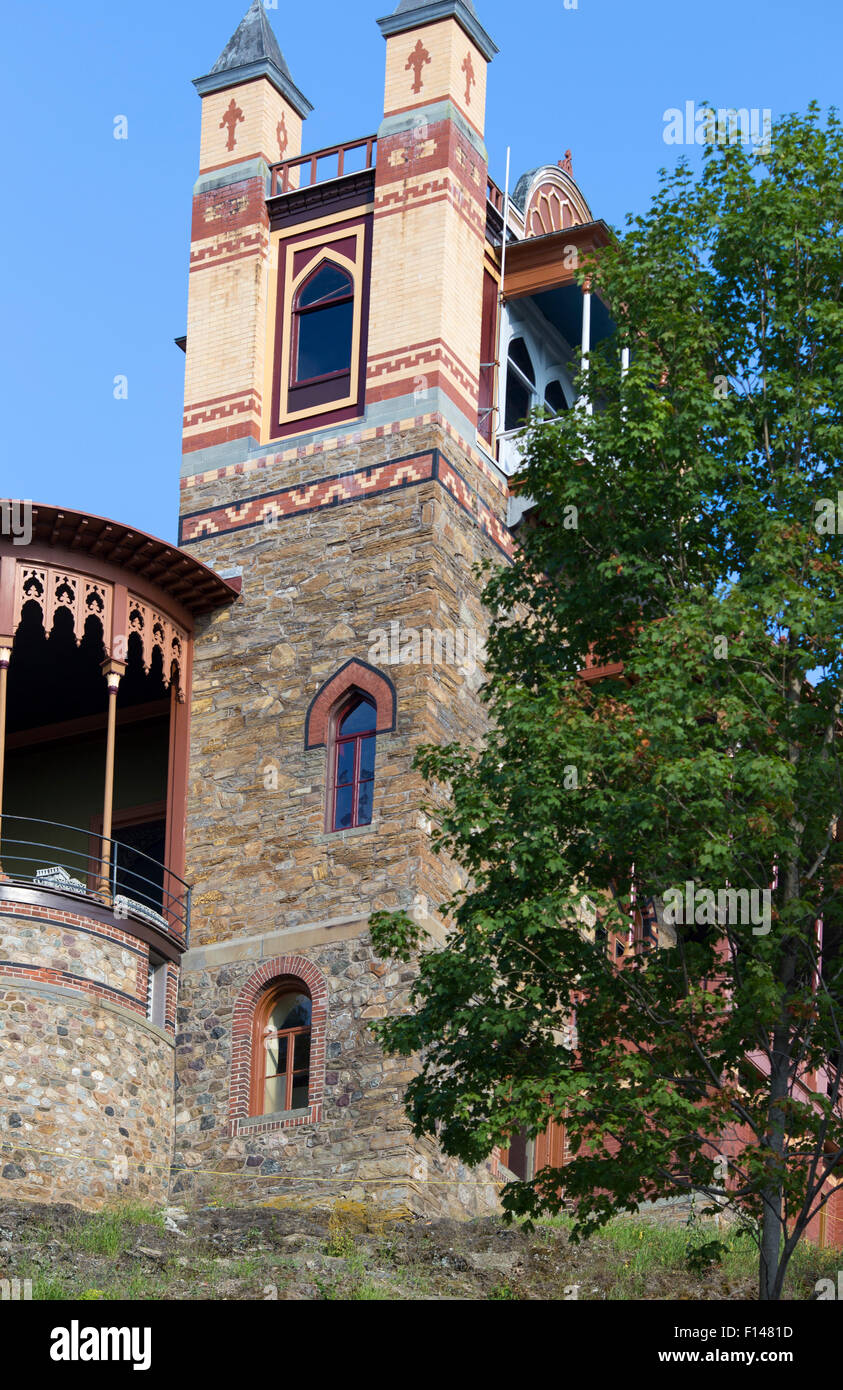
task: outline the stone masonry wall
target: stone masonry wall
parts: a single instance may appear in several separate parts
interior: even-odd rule
[[[322,684],[352,657],[368,659],[371,634],[398,621],[401,630],[448,629],[485,633],[485,620],[472,567],[480,557],[503,558],[438,483],[429,483],[199,541],[189,548],[217,569],[242,568],[243,596],[230,608],[202,622],[195,648],[186,878],[194,884],[192,936],[193,946],[381,908],[408,907],[422,890],[433,908],[453,890],[455,877],[430,851],[428,831],[419,813],[425,787],[410,766],[418,743],[480,738],[485,718],[476,694],[481,678],[444,665],[382,666],[398,690],[397,730],[379,738],[373,827],[325,835],[326,750],[304,751],[304,726],[308,705]],[[266,491],[327,473],[327,460],[318,457],[281,476],[268,471],[191,490],[184,498],[188,511],[208,504],[211,488],[218,502]],[[384,442],[329,457],[331,474],[384,460]],[[393,457],[445,443],[436,432],[424,429],[387,440]],[[486,481],[479,473],[470,479],[491,498]]]
[[[466,1214],[494,1210],[497,1191],[488,1173],[474,1174],[440,1155],[433,1146],[412,1140],[402,1106],[403,1088],[413,1073],[404,1060],[384,1056],[368,1028],[369,1020],[404,1006],[413,972],[378,961],[365,934],[307,951],[307,958],[326,978],[328,999],[323,1119],[317,1124],[296,1124],[267,1131],[260,1119],[232,1124],[229,1117],[234,1014],[237,998],[259,962],[255,956],[219,962],[219,957],[234,956],[237,948],[197,953],[183,976],[178,1035],[177,1156],[172,1195],[229,1200],[329,1203],[338,1197],[371,1200],[388,1209]],[[264,957],[283,940],[283,933],[264,942]]]
[[[273,523],[211,536],[188,547],[218,570],[242,570],[242,597],[233,607],[202,622],[195,646],[186,877],[194,884],[192,948],[184,962],[177,1042],[177,1169],[173,1192],[199,1188],[247,1198],[364,1194],[393,1206],[466,1214],[495,1204],[497,1188],[490,1172],[471,1174],[412,1137],[401,1103],[411,1073],[405,1060],[383,1057],[367,1025],[405,1006],[412,972],[375,959],[368,936],[368,918],[375,909],[412,908],[440,935],[437,908],[460,883],[457,868],[431,853],[430,825],[420,811],[426,788],[411,764],[419,743],[479,739],[486,721],[477,693],[483,675],[446,665],[387,664],[372,657],[373,634],[397,622],[400,631],[449,630],[486,634],[475,564],[480,558],[504,559],[471,517],[436,480],[281,518]],[[231,1132],[229,1117],[233,1014],[237,995],[260,961],[294,953],[321,969],[328,982],[327,1070],[322,1120],[259,1132]],[[304,748],[305,717],[312,698],[333,674],[353,657],[380,667],[397,690],[397,728],[378,737],[373,825],[351,831],[326,834],[326,750]],[[320,480],[440,447],[477,497],[500,516],[504,502],[485,474],[438,429],[424,426],[369,443],[186,487],[182,509],[188,515],[213,506],[234,509],[253,496]]]
[[[57,896],[53,907],[4,901],[0,915],[0,1197],[67,1202],[89,1208],[129,1197],[158,1202],[166,1196],[172,1149],[174,1067],[174,1039],[145,1020],[149,947],[127,931],[84,914],[84,904]]]

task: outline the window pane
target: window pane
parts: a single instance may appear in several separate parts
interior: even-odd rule
[[[376,747],[376,738],[372,737],[361,740],[360,769],[360,779],[364,781],[371,780],[374,776]]]
[[[331,373],[350,370],[352,347],[353,303],[349,301],[298,315],[298,354],[296,380],[300,382]]]
[[[272,1077],[286,1070],[287,1060],[287,1038],[272,1038],[267,1041],[266,1048],[266,1064],[265,1073],[266,1077]]]
[[[510,361],[514,363],[521,370],[531,383],[535,385],[535,374],[531,358],[523,338],[515,338],[510,345],[508,356]]]
[[[337,785],[352,783],[354,775],[355,753],[355,741],[345,742],[338,745],[337,770]]]
[[[269,1114],[283,1111],[286,1107],[286,1076],[281,1076],[266,1081],[264,1093],[264,1113]]]
[[[358,810],[358,825],[370,825],[372,820],[373,800],[373,789],[374,783],[370,781],[368,782],[362,782],[359,787]]]
[[[311,1034],[309,1033],[299,1034],[295,1038],[294,1069],[296,1073],[308,1070],[310,1063]]]
[[[273,1031],[281,1031],[286,1029],[309,1026],[311,1019],[311,1001],[308,996],[300,992],[290,992],[285,994],[278,999],[274,1005],[270,1016],[269,1023]]]
[[[567,402],[560,381],[552,381],[547,387],[545,393],[545,404],[556,414],[557,414],[567,409]]]
[[[509,372],[507,377],[505,416],[505,431],[519,428],[525,421],[533,402],[531,392],[514,373]]]
[[[350,277],[337,266],[329,264],[324,266],[305,284],[298,297],[298,307],[311,306],[319,302],[353,294],[353,287]]]
[[[296,1109],[305,1108],[308,1104],[308,1086],[306,1078],[294,1078],[294,1083],[292,1093],[292,1103],[291,1108]]]
[[[376,725],[376,711],[374,705],[367,701],[360,701],[348,711],[342,720],[339,731],[343,735],[370,732],[374,732]]]
[[[336,793],[336,804],[334,828],[339,829],[351,828],[352,823],[353,801],[353,786],[339,787]]]

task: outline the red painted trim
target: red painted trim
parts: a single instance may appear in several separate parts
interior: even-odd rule
[[[368,696],[374,701],[377,714],[376,734],[394,731],[396,725],[397,696],[394,684],[386,675],[359,659],[352,659],[324,684],[312,701],[307,713],[305,725],[305,749],[325,746],[329,736],[331,716],[342,699],[354,690]]]
[[[357,348],[358,372],[358,398],[348,405],[288,422],[280,422],[283,392],[288,410],[294,406],[296,393],[303,388],[281,382],[281,357],[285,331],[292,332],[293,326],[284,323],[285,276],[287,248],[313,239],[313,228],[303,224],[291,235],[280,238],[278,249],[278,260],[275,331],[273,345],[272,389],[270,399],[270,439],[279,439],[358,418],[364,414],[366,395],[366,369],[368,348],[373,217],[371,213],[363,213],[349,221],[319,229],[319,234],[326,237],[324,247],[307,248],[313,259],[314,271],[321,266],[323,249],[329,261],[335,242],[327,239],[338,229],[351,233],[362,227],[362,266],[358,266],[358,282],[361,301],[360,333]],[[321,400],[305,394],[301,408],[330,404],[331,395]],[[319,395],[321,386],[305,384],[305,393],[313,389]],[[290,371],[294,370],[294,344],[291,342]],[[330,390],[330,383],[322,383],[321,391]],[[337,387],[335,398],[343,399]]]
[[[332,722],[334,729],[334,753],[332,761],[333,774],[330,795],[331,816],[330,827],[333,832],[359,827],[361,823],[359,817],[359,799],[361,787],[364,783],[361,776],[362,745],[364,740],[377,737],[374,730],[343,736],[338,731],[346,714],[351,712],[351,703],[356,707],[359,701],[344,702],[341,708],[336,710]],[[352,787],[352,818],[351,825],[347,827],[337,825],[338,795],[340,788]],[[339,760],[342,749],[353,744],[353,767],[351,781],[339,784]],[[374,787],[374,778],[366,779],[365,784]]]

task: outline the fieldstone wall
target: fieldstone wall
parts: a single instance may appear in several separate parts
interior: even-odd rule
[[[257,1202],[272,1199],[329,1203],[339,1197],[373,1201],[390,1209],[464,1215],[496,1209],[498,1188],[490,1172],[473,1173],[439,1155],[434,1145],[413,1140],[402,1106],[403,1089],[413,1073],[404,1060],[384,1056],[369,1030],[370,1021],[405,1007],[413,971],[384,964],[375,957],[366,933],[307,950],[307,958],[325,977],[328,997],[325,1079],[321,1120],[315,1124],[261,1117],[232,1122],[230,1098],[235,1006],[240,994],[262,957],[270,957],[283,935],[245,945],[261,952],[236,959],[237,947],[189,953],[183,972],[177,1047],[176,1158],[172,1195]]]
[[[124,932],[81,914],[81,904],[56,902],[56,921],[23,905],[0,914],[0,1197],[65,1202],[92,1209],[111,1199],[131,1197],[158,1203],[166,1196],[172,1150],[173,1039],[145,1020],[149,947]]]
[[[410,908],[440,934],[437,910],[461,882],[458,870],[430,850],[431,824],[421,811],[426,788],[411,764],[419,743],[480,739],[486,720],[478,695],[483,671],[424,659],[393,664],[372,653],[379,632],[459,631],[482,643],[487,627],[474,566],[479,559],[505,560],[473,517],[435,478],[334,506],[323,506],[207,537],[187,547],[220,572],[241,571],[242,595],[236,605],[201,622],[195,645],[186,877],[194,884],[192,948],[184,962],[177,1042],[177,1165],[174,1192],[199,1188],[250,1198],[360,1193],[415,1210],[464,1214],[495,1205],[498,1189],[490,1172],[472,1175],[412,1138],[401,1103],[409,1072],[406,1062],[381,1055],[368,1024],[405,1006],[412,972],[375,959],[366,930],[375,909]],[[306,957],[325,974],[329,997],[324,1115],[318,1123],[232,1133],[228,1115],[234,1002],[248,975],[262,959],[291,953]],[[397,690],[397,728],[378,737],[373,824],[350,832],[326,832],[326,749],[304,750],[307,707],[324,683],[353,657],[371,663],[391,678]],[[255,514],[245,499],[301,484],[301,498],[312,496],[305,485],[440,448],[467,483],[464,497],[503,514],[505,501],[480,468],[440,428],[427,426],[244,473],[192,482],[182,495],[185,514],[227,505],[220,527]]]

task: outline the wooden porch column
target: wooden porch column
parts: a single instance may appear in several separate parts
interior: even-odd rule
[[[186,814],[188,790],[190,711],[192,676],[192,636],[186,642],[182,663],[171,679],[166,825],[165,894],[163,910],[177,933],[185,929],[182,882],[185,872],[186,836]]]
[[[583,285],[582,324],[581,359],[581,370],[584,375],[588,374],[589,366],[588,357],[591,347],[591,282],[587,278]],[[587,413],[591,415],[592,409],[590,402],[587,406]]]
[[[9,638],[0,638],[0,849],[2,845],[2,831],[3,791],[7,703],[8,671],[13,641]],[[0,877],[3,876],[2,864],[0,860]]]
[[[107,681],[108,689],[108,708],[103,820],[101,864],[101,892],[110,896],[110,871],[112,851],[111,847],[116,740],[116,703],[119,684],[126,670],[126,662],[107,658],[102,664],[102,669]]]

